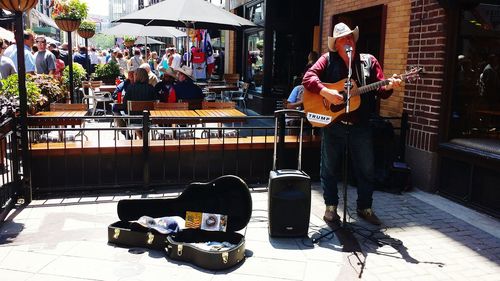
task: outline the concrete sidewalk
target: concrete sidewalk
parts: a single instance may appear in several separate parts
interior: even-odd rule
[[[384,223],[383,228],[377,228],[358,221],[355,212],[355,188],[349,188],[348,197],[350,218],[349,229],[356,229],[355,236],[361,247],[362,252],[344,252],[337,235],[330,235],[313,244],[310,239],[330,230],[322,220],[324,208],[320,189],[316,184],[313,189],[311,218],[309,238],[277,239],[268,237],[267,220],[267,193],[265,189],[256,189],[252,192],[253,204],[252,218],[247,228],[241,231],[246,235],[247,259],[238,266],[227,271],[211,272],[186,264],[168,260],[161,251],[128,249],[107,245],[107,226],[118,219],[116,213],[116,201],[130,196],[70,198],[35,201],[25,208],[13,213],[0,230],[0,276],[1,281],[40,280],[58,281],[63,280],[78,281],[87,280],[242,280],[262,281],[267,280],[355,280],[360,277],[364,280],[500,280],[500,221],[468,209],[435,195],[417,191],[398,195],[376,192],[374,196],[374,208]],[[177,192],[165,194],[152,194],[148,197],[176,196]],[[374,243],[374,237],[380,239]]]

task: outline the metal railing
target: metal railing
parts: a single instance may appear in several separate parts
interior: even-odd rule
[[[0,124],[0,182],[1,180],[0,189],[0,224],[3,222],[16,203],[18,198],[22,196],[21,179],[19,171],[20,167],[18,143],[18,139],[16,133],[16,126],[15,119],[9,118]]]
[[[56,128],[32,127],[28,128],[30,148],[31,178],[34,198],[64,193],[91,193],[97,191],[113,191],[122,190],[141,192],[154,189],[176,187],[195,181],[207,181],[225,174],[236,174],[249,183],[266,183],[272,162],[274,127],[273,116],[217,117],[151,117],[146,113],[142,116],[124,116],[119,118],[136,121],[136,125],[125,127],[113,127],[109,125],[113,117],[56,117],[52,119],[82,119],[84,126],[75,128],[69,127]],[[307,128],[305,132],[306,138],[304,158],[306,171],[313,176],[318,176],[319,166],[319,137],[314,136],[312,128]],[[298,138],[287,135],[286,149],[292,155],[284,157],[295,163]],[[141,132],[144,137],[139,140],[137,132]]]

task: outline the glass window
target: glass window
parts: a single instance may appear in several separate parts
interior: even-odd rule
[[[256,4],[255,4],[246,8],[246,18],[251,21],[257,23],[264,21],[264,8],[263,10],[264,5],[263,2],[261,2]]]
[[[256,93],[257,92],[262,92],[262,88],[264,69],[264,31],[260,31],[253,33],[249,34],[247,38],[247,46],[248,54],[246,72],[246,80],[254,83]]]
[[[457,65],[452,91],[450,126],[449,138],[455,141],[464,141],[475,146],[475,142],[482,142],[487,138],[489,143],[498,141],[500,145],[500,71],[499,67],[500,47],[500,5],[495,5],[482,3],[470,9],[463,9],[461,13],[456,57]]]

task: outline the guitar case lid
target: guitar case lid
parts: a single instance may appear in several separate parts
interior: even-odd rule
[[[225,175],[206,183],[197,182],[189,184],[185,190],[177,198],[165,199],[126,199],[118,201],[117,212],[121,221],[130,221],[137,220],[142,216],[149,216],[155,218],[170,216],[179,216],[185,218],[187,211],[219,214],[228,216],[226,232],[233,232],[243,229],[248,223],[250,219],[252,210],[252,201],[250,192],[248,186],[241,178],[231,175]]]

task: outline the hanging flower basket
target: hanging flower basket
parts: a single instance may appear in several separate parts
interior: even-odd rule
[[[95,22],[84,20],[80,25],[77,32],[82,38],[86,38],[87,39],[93,37],[95,33],[96,27],[96,26]]]
[[[135,41],[124,41],[124,43],[125,47],[129,48],[133,46],[135,43]]]
[[[77,30],[80,25],[81,21],[82,20],[64,19],[55,19],[55,22],[58,27],[62,30],[67,32],[71,32]]]
[[[77,30],[80,25],[82,20],[86,18],[88,13],[88,8],[86,3],[81,0],[55,0],[53,6],[52,16],[54,20],[58,27],[64,31],[71,32]]]
[[[125,35],[123,39],[124,39],[124,43],[125,47],[129,48],[133,46],[135,43],[136,37],[130,36]]]
[[[38,0],[0,0],[0,8],[3,9],[13,12],[24,12],[34,7],[35,7],[38,2]]]
[[[83,30],[78,30],[78,34],[80,37],[88,39],[89,38],[93,37],[95,33],[95,31]]]

